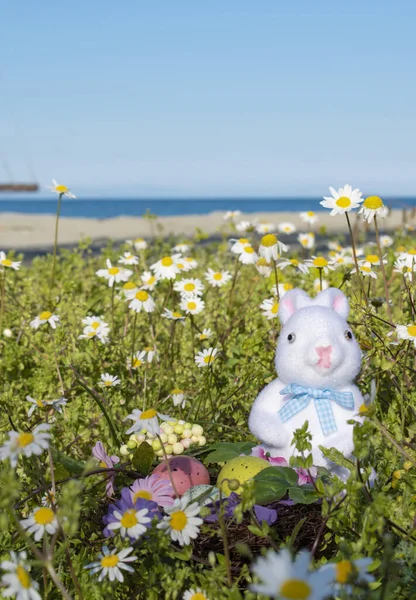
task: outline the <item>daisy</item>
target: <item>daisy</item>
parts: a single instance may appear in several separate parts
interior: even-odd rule
[[[52,329],[56,329],[57,324],[59,323],[60,317],[51,313],[50,311],[44,311],[30,322],[30,326],[35,329],[39,328],[42,324],[49,323]]]
[[[328,596],[328,589],[333,576],[329,570],[325,571],[321,570],[313,572],[309,572],[310,560],[310,553],[302,550],[293,562],[289,550],[283,549],[278,553],[270,549],[265,556],[257,559],[251,568],[253,572],[262,582],[250,585],[251,590],[260,594],[281,600],[291,599],[298,600],[321,600]]]
[[[108,529],[112,531],[120,530],[120,533],[123,538],[128,536],[132,540],[136,540],[144,533],[145,533],[152,519],[148,516],[149,510],[148,508],[142,508],[138,510],[134,508],[128,508],[123,512],[116,510],[112,513],[113,521],[107,525]]]
[[[144,350],[146,353],[146,357],[147,363],[151,363],[155,357],[156,356],[157,358],[157,352],[155,348],[150,346],[148,346],[144,348]]]
[[[42,454],[44,450],[48,449],[51,436],[48,432],[51,428],[51,425],[44,423],[36,426],[32,432],[20,432],[12,431],[8,432],[9,438],[0,448],[0,460],[10,459],[11,466],[16,468],[18,456],[22,454],[27,457],[34,455],[32,454],[38,455]]]
[[[180,270],[183,271],[187,272],[197,267],[198,266],[198,262],[193,258],[188,256],[189,257],[182,257],[180,260],[179,258],[177,264]]]
[[[135,283],[132,281],[127,281],[122,287],[122,291],[126,299],[127,298],[127,293],[134,294],[139,290],[139,286]]]
[[[322,287],[322,291],[328,288],[329,288],[329,283],[327,280],[323,279],[322,278],[322,283],[319,278],[316,278],[313,283],[313,288],[316,293],[318,293],[321,291],[321,287]]]
[[[21,261],[13,261],[9,259],[6,258],[6,256],[5,252],[1,251],[0,252],[0,265],[1,265],[5,268],[11,268],[16,271],[20,269]]]
[[[182,546],[191,544],[191,539],[196,539],[199,532],[199,526],[203,523],[203,519],[197,516],[200,511],[200,507],[197,502],[187,505],[187,499],[175,499],[174,504],[170,507],[165,508],[166,515],[161,523],[158,523],[157,528],[165,530],[170,536],[173,541],[177,541]]]
[[[231,239],[230,242],[234,242],[233,243],[230,249],[234,254],[238,254],[238,255],[242,252],[244,247],[249,246],[250,246],[250,241],[246,238],[241,238],[237,240],[235,239]]]
[[[101,317],[95,316],[91,316],[83,319],[82,321],[86,326],[83,331],[83,334],[79,335],[79,339],[91,339],[96,338],[104,344],[108,342],[110,329],[108,325]]]
[[[271,275],[272,271],[272,263],[268,261],[263,257],[261,257],[257,260],[256,264],[256,268],[259,273],[263,276],[265,277],[269,277]]]
[[[321,256],[312,256],[312,259],[305,260],[305,264],[308,264],[310,267],[314,267],[322,270],[323,272],[328,273],[329,271],[334,269],[334,267],[330,264],[328,260]]]
[[[372,265],[376,265],[379,266],[381,261],[379,256],[375,254],[370,254],[365,256],[366,257],[362,259],[361,258],[360,263],[368,263]],[[386,260],[384,255],[383,260],[383,264],[387,264],[388,261]]]
[[[164,507],[173,505],[174,501],[173,497],[174,495],[174,491],[169,481],[161,478],[158,474],[153,474],[144,478],[135,480],[134,482],[130,487],[132,503],[135,503],[138,498],[140,498],[154,502],[160,506]]]
[[[2,561],[0,566],[5,572],[1,578],[2,592],[4,598],[14,597],[18,600],[41,600],[41,596],[38,592],[39,586],[37,582],[32,580],[29,573],[31,569],[30,565],[26,563],[27,553],[24,551],[17,553],[11,551],[9,560]]]
[[[413,263],[413,266],[409,266],[405,258],[404,260],[397,259],[394,264],[394,266],[393,271],[396,272],[400,273],[407,279],[413,280],[413,272],[416,272],[416,262]]]
[[[380,245],[385,248],[391,247],[393,245],[394,241],[392,237],[387,235],[381,235],[380,238]]]
[[[130,572],[134,572],[134,569],[126,563],[136,561],[138,557],[132,556],[127,556],[133,551],[133,547],[126,548],[117,553],[116,549],[111,550],[106,546],[102,546],[102,553],[98,554],[99,561],[88,564],[83,568],[90,569],[90,574],[93,575],[101,571],[98,580],[100,583],[107,575],[112,582],[116,579],[121,582],[125,581],[123,575],[120,569]]]
[[[95,458],[99,461],[99,467],[111,469],[120,462],[120,458],[115,455],[108,455],[105,450],[104,445],[99,440],[92,449],[92,453]],[[109,476],[105,472],[106,484],[106,495],[111,497],[114,493],[114,486],[115,472]]]
[[[291,223],[287,222],[283,222],[278,225],[278,229],[280,233],[289,234],[295,233],[296,231],[296,226]]]
[[[201,341],[203,341],[207,340],[211,337],[213,336],[213,331],[209,328],[204,328],[202,332],[197,334],[197,338]]]
[[[305,274],[308,273],[309,269],[308,265],[304,264],[300,260],[291,258],[293,259],[286,259],[280,260],[280,261],[277,265],[277,267],[283,270],[284,269],[288,266],[292,267],[300,272]]]
[[[205,307],[205,302],[196,296],[191,298],[183,298],[180,304],[180,308],[185,311],[186,314],[194,315],[199,314],[203,311]]]
[[[339,214],[343,214],[351,210],[359,207],[361,202],[363,202],[362,196],[362,192],[357,188],[353,190],[351,185],[345,185],[344,187],[339,188],[338,192],[332,187],[328,187],[331,193],[331,197],[324,197],[324,200],[319,203],[326,208],[332,209],[330,215],[333,216]]]
[[[142,273],[141,278],[143,285],[142,284],[143,289],[147,289],[148,290],[153,291],[155,287],[159,280],[157,276],[153,274],[149,271],[146,271]]]
[[[261,310],[263,311],[263,315],[269,320],[276,318],[278,316],[278,312],[279,304],[276,299],[272,298],[271,298],[264,300],[260,306]]]
[[[58,399],[49,401],[43,400],[36,400],[29,396],[26,396],[26,400],[32,404],[28,412],[28,417],[31,417],[33,413],[37,408],[42,409],[51,409],[57,412],[62,413],[62,407],[66,405],[68,401],[66,398],[62,397]]]
[[[229,220],[233,220],[241,214],[241,211],[239,210],[235,210],[233,211],[226,211],[226,212],[223,217],[223,219],[227,221]]]
[[[238,260],[244,264],[254,264],[256,263],[258,259],[258,255],[250,245],[246,245],[243,249],[238,258]]]
[[[260,256],[264,257],[268,261],[272,260],[276,261],[282,253],[288,250],[288,247],[284,244],[280,242],[275,234],[267,234],[262,237],[260,244],[259,251]]]
[[[314,233],[300,233],[297,238],[302,247],[306,249],[311,249],[314,247],[315,243],[315,237]]]
[[[49,190],[56,193],[60,196],[64,195],[69,198],[71,199],[75,199],[77,197],[72,193],[71,193],[67,187],[67,186],[60,184],[58,184],[56,180],[52,178],[52,186],[47,187]]]
[[[34,534],[35,541],[39,541],[43,536],[45,531],[51,535],[55,533],[59,526],[55,513],[51,508],[42,506],[34,509],[28,518],[20,521],[20,525],[27,530],[29,534]]]
[[[165,307],[164,311],[161,316],[170,320],[173,320],[175,321],[182,320],[182,321],[186,318],[181,313],[177,312],[173,312],[166,308]]]
[[[192,589],[192,588],[184,592],[183,599],[184,600],[209,600],[209,599],[205,592],[200,588]]]
[[[110,259],[106,259],[107,269],[99,269],[96,273],[97,276],[104,278],[108,280],[108,286],[113,287],[114,283],[118,283],[127,281],[132,274],[131,270],[114,266],[112,266]]]
[[[211,366],[216,359],[218,352],[217,348],[210,347],[199,352],[195,357],[195,362],[199,368]]]
[[[369,583],[374,581],[374,577],[370,574],[367,571],[368,566],[373,563],[373,559],[369,558],[361,558],[363,559],[351,560],[342,560],[335,563],[328,563],[322,567],[322,571],[331,570],[333,574],[333,583],[339,587],[358,580],[360,581]]]
[[[129,307],[133,310],[138,313],[142,310],[148,313],[154,312],[156,304],[153,299],[146,290],[141,289],[134,293],[132,292],[126,292],[126,299],[130,300]]]
[[[332,258],[332,263],[335,268],[342,266],[349,265],[353,263],[353,258],[349,255],[342,252],[335,252]]]
[[[175,407],[180,405],[182,407],[180,408],[185,408],[185,404],[186,404],[184,391],[179,388],[174,388],[171,393],[171,397],[173,401],[173,404]]]
[[[411,250],[409,251],[404,251],[399,253],[398,256],[398,260],[403,261],[405,262],[407,266],[412,267],[416,264],[416,250]]]
[[[416,325],[414,322],[413,324],[405,325],[397,325],[396,327],[397,335],[399,339],[409,340],[413,341],[413,342],[416,348]]]
[[[285,283],[279,283],[278,285],[279,293],[279,297],[282,298],[286,293],[294,288],[293,284],[292,284],[288,282],[283,282]],[[271,291],[272,291],[273,295],[276,291],[276,288],[274,285]]]
[[[119,263],[127,265],[137,265],[139,262],[139,258],[131,253],[130,252],[126,252],[119,258],[118,263]]]
[[[257,233],[261,235],[267,234],[272,232],[275,231],[276,227],[273,223],[265,222],[264,222],[257,224],[255,227]]]
[[[248,221],[241,221],[235,225],[236,229],[236,230],[241,233],[243,233],[247,231],[252,228],[252,224]]]
[[[363,217],[369,224],[375,216],[382,218],[386,217],[388,213],[388,208],[384,204],[381,198],[374,196],[369,196],[364,202],[360,209],[359,214],[363,213]]]
[[[138,351],[133,355],[133,359],[129,358],[127,361],[127,365],[129,369],[130,368],[134,370],[141,367],[147,362],[146,359],[146,351]]]
[[[183,254],[187,253],[190,249],[190,247],[188,244],[184,243],[180,243],[173,247],[173,251],[179,253]]]
[[[198,279],[183,279],[174,283],[173,289],[179,292],[182,296],[187,298],[202,295],[204,288],[204,284]]]
[[[107,388],[116,386],[120,384],[121,383],[120,379],[116,376],[110,375],[109,373],[105,373],[100,375],[101,379],[99,383],[100,387],[107,387]]]
[[[153,408],[142,411],[135,409],[123,420],[130,419],[135,423],[125,432],[128,434],[135,433],[139,433],[143,430],[155,435],[160,435],[160,428],[158,420],[158,416],[162,421],[167,421],[172,420],[170,416],[159,413]]]
[[[372,272],[371,263],[365,262],[358,264],[359,272],[365,277],[371,277],[375,279],[377,279],[377,275],[373,270]],[[351,273],[356,273],[356,268],[354,267],[351,271]]]
[[[146,250],[148,246],[147,242],[142,238],[136,238],[133,242],[134,247],[136,251],[139,251]]]
[[[215,271],[209,267],[204,275],[204,276],[210,285],[214,287],[221,287],[231,280],[232,276],[229,271]]]
[[[180,270],[178,263],[181,256],[180,254],[175,254],[171,256],[166,256],[150,266],[150,268],[158,278],[163,279],[175,279]]]
[[[308,212],[300,212],[299,216],[302,221],[310,225],[314,224],[318,221],[318,217],[315,212],[311,211],[306,211]]]

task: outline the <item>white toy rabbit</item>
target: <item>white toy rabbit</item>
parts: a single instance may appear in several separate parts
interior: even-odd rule
[[[325,467],[344,478],[346,471],[327,461],[318,446],[337,448],[348,459],[353,453],[353,426],[346,422],[351,419],[362,422],[362,417],[357,416],[363,401],[362,395],[353,382],[360,369],[362,356],[360,348],[346,320],[349,312],[348,300],[342,292],[334,287],[321,292],[313,299],[300,289],[294,289],[285,294],[280,303],[278,315],[283,326],[279,338],[275,359],[276,369],[279,377],[264,388],[255,401],[249,417],[249,428],[254,435],[261,440],[263,449],[272,456],[280,456],[288,460],[295,450],[291,443],[294,431],[308,421],[312,439],[313,465]]]

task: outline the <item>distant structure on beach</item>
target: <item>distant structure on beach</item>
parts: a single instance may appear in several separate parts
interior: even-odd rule
[[[36,183],[30,183],[26,184],[22,183],[17,183],[1,184],[0,182],[0,192],[9,192],[13,193],[18,192],[37,192],[39,189],[39,185]]]

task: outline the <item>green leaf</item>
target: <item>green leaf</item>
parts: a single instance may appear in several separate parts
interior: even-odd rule
[[[317,501],[320,497],[315,490],[313,486],[309,484],[306,484],[301,486],[297,486],[289,488],[288,492],[290,499],[297,503],[305,504],[309,504]]]
[[[341,452],[334,448],[326,448],[322,446],[318,446],[325,458],[331,461],[336,464],[346,468],[351,471],[354,467],[354,463],[351,461],[345,458]]]
[[[137,447],[133,455],[132,462],[134,468],[139,472],[145,476],[149,474],[155,457],[154,451],[151,445],[148,442],[144,441]]]
[[[85,464],[70,457],[64,454],[52,447],[51,446],[51,450],[53,461],[58,465],[63,466],[68,473],[73,474],[78,474],[83,472],[85,468]]]
[[[254,490],[255,502],[259,504],[265,504],[279,500],[288,494],[291,499],[298,503],[308,504],[315,501],[319,498],[312,485],[306,485],[300,486],[297,484],[298,476],[295,470],[288,467],[270,467],[257,474],[254,478],[255,485]]]
[[[209,453],[205,459],[205,462],[210,463],[226,462],[243,454],[249,454],[251,450],[256,444],[253,442],[238,442],[234,443],[228,442],[223,442],[210,446]]]

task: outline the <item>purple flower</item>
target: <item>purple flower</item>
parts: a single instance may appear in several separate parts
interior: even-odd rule
[[[126,521],[130,521],[136,516],[139,520],[141,515],[137,515],[138,511],[142,511],[141,516],[146,518],[140,520],[143,527],[150,528],[155,517],[159,520],[163,517],[158,509],[157,503],[143,498],[138,498],[133,502],[131,490],[128,488],[121,489],[121,499],[108,506],[108,513],[103,517],[103,521],[106,526],[102,533],[107,537],[112,537],[115,535],[113,530],[108,526],[112,524],[119,524],[124,516],[126,516]],[[138,536],[128,535],[131,527],[125,527],[127,535],[134,541]],[[145,508],[148,513],[143,513]]]
[[[275,523],[278,517],[278,513],[277,510],[258,505],[254,505],[254,512],[258,521],[261,523],[265,520],[268,525],[271,525]]]
[[[112,469],[114,465],[120,462],[120,458],[114,455],[110,456],[106,453],[103,445],[100,441],[92,448],[92,453],[97,460],[99,461],[99,465],[103,468],[108,468]],[[103,474],[108,478],[106,484],[106,492],[107,496],[112,496],[114,493],[114,481],[115,475],[113,471],[113,474],[109,476],[107,474]]]
[[[253,506],[256,517],[260,522],[265,521],[270,525],[274,523],[277,519],[277,511],[269,508],[258,505]],[[234,492],[232,492],[229,497],[222,500],[222,508],[224,516],[227,519],[232,517],[237,506],[240,502],[240,496]],[[213,523],[218,520],[218,513],[220,509],[221,503],[219,500],[207,506],[211,509],[211,514],[204,518],[205,522]]]

